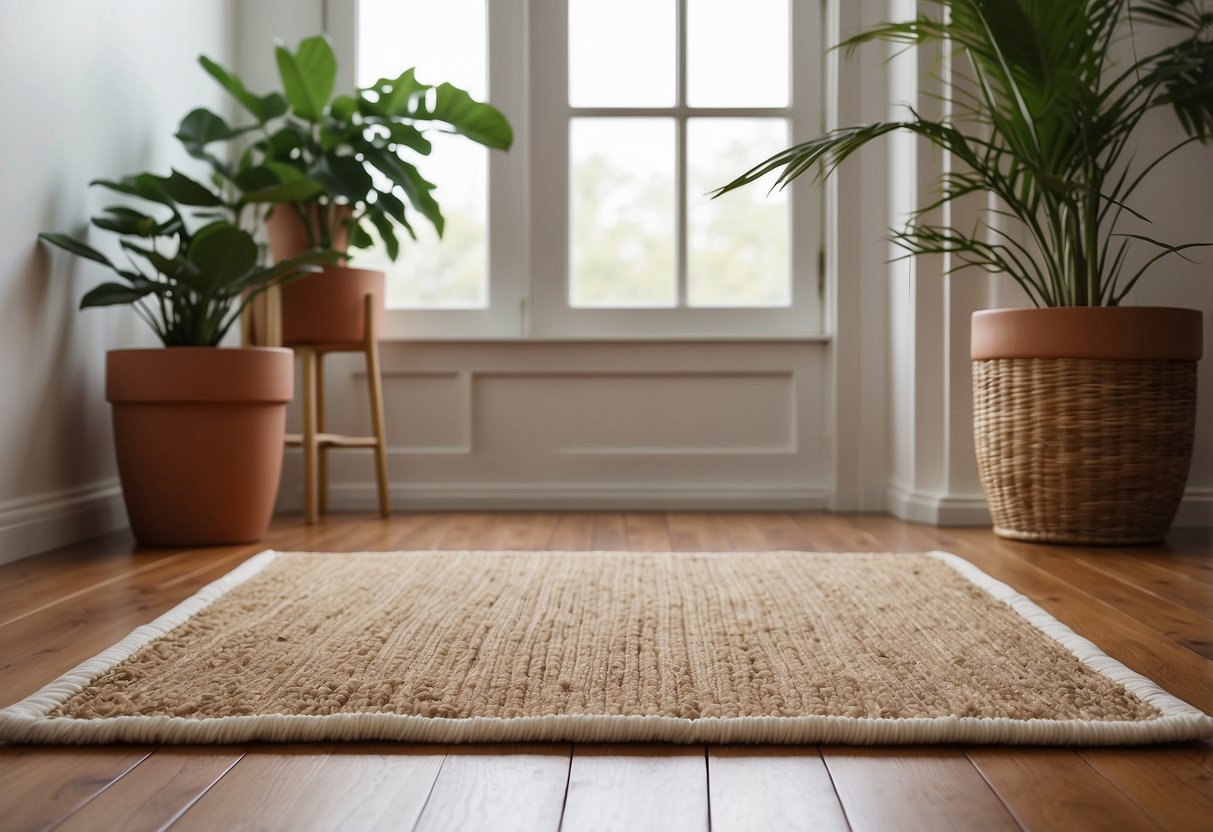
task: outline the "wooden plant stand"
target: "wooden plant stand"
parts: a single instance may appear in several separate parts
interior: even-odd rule
[[[285,435],[286,446],[302,446],[304,466],[304,513],[307,524],[313,524],[328,511],[328,452],[333,449],[367,448],[374,450],[380,513],[383,518],[390,517],[390,497],[388,484],[383,393],[374,296],[365,296],[365,338],[362,344],[291,344],[302,361],[302,397],[303,433]],[[363,352],[366,362],[373,436],[354,436],[332,433],[325,430],[324,356],[337,352]],[[272,289],[267,294],[268,309],[265,340],[271,343],[281,343],[281,323],[277,292]]]

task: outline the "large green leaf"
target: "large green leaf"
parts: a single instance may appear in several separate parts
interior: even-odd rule
[[[302,40],[296,53],[292,54],[286,46],[280,42],[276,45],[275,54],[279,72],[288,101],[293,112],[299,117],[312,122],[320,121],[333,94],[336,79],[337,65],[334,53],[326,36],[315,36]]]
[[[144,258],[160,273],[171,279],[176,278],[183,273],[186,263],[185,259],[179,254],[172,257],[162,254],[154,249],[146,248],[125,240],[121,242],[123,248]]]
[[[497,149],[508,149],[512,143],[513,135],[512,128],[503,114],[491,105],[476,101],[465,91],[448,83],[443,83],[434,89],[432,95],[418,97],[415,108],[409,113],[412,118],[445,122],[457,133],[486,146]]]
[[[326,193],[326,187],[319,182],[308,179],[304,179],[270,186],[243,194],[242,200],[247,203],[287,203],[304,202]]]
[[[363,90],[359,91],[359,107],[364,114],[388,117],[398,117],[410,114],[412,109],[411,104],[416,95],[431,88],[427,85],[419,83],[415,76],[415,68],[410,68],[394,79],[381,79]],[[366,95],[369,90],[370,96]]]
[[[176,136],[182,143],[190,154],[202,158],[206,145],[216,141],[226,141],[238,135],[223,118],[204,108],[197,108],[186,115],[180,124]]]
[[[211,207],[223,205],[222,199],[203,185],[174,169],[169,177],[161,178],[160,182],[163,190],[167,195],[178,203],[183,205],[201,207]]]
[[[377,210],[372,210],[367,213],[369,218],[374,225],[384,245],[389,258],[393,262],[397,259],[399,252],[399,244],[391,221],[387,215]]]
[[[204,283],[213,291],[244,276],[255,267],[258,255],[257,245],[248,233],[233,226],[216,225],[215,229],[204,235],[195,237],[191,243],[186,256],[189,262],[196,266]]]
[[[107,257],[89,246],[76,240],[70,236],[58,233],[40,233],[39,239],[46,241],[75,255],[104,265],[111,268],[115,268]]]
[[[392,142],[406,146],[422,155],[429,155],[432,150],[432,143],[413,125],[400,122],[393,122],[386,125],[388,139]]]
[[[402,190],[412,206],[431,222],[440,237],[444,229],[444,220],[439,206],[430,192],[436,187],[422,177],[416,167],[402,160],[392,151],[375,147],[366,142],[360,147],[367,161],[377,169]]]
[[[331,194],[346,196],[351,203],[365,202],[368,196],[374,189],[373,181],[363,162],[352,156],[328,156],[313,172],[313,177],[324,183]]]
[[[134,287],[118,283],[107,282],[97,286],[84,295],[80,304],[81,309],[114,305],[129,305],[152,293],[154,289],[154,285]]]
[[[105,214],[92,218],[91,222],[95,227],[124,235],[148,238],[158,236],[158,228],[159,224],[154,218],[148,217],[138,218],[113,214]]]
[[[264,97],[256,95],[248,91],[242,81],[216,62],[205,56],[200,56],[198,60],[204,70],[222,86],[251,114],[257,119],[260,124],[282,113],[274,113],[274,94]]]
[[[160,231],[160,224],[155,218],[125,206],[111,206],[103,209],[103,216],[93,217],[92,222],[96,227],[122,234],[143,237],[161,236]]]
[[[235,184],[243,191],[247,193],[261,190],[275,186],[305,180],[307,177],[305,172],[294,165],[270,160],[256,166],[247,168],[239,173],[234,179]]]
[[[280,160],[289,160],[294,152],[302,146],[302,137],[289,125],[276,131],[269,136],[268,142],[264,148],[270,157]]]

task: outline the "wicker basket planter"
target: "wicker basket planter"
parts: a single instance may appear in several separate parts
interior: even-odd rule
[[[1149,307],[991,310],[973,314],[972,341],[975,443],[979,470],[997,535],[1018,540],[1089,544],[1138,544],[1161,541],[1172,522],[1186,484],[1195,430],[1197,364],[1202,346],[1201,312],[1195,310]]]

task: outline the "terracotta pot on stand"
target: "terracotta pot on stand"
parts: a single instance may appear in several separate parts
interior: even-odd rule
[[[373,325],[376,332],[382,331],[386,276],[380,271],[353,268],[343,265],[328,265],[319,273],[294,280],[279,288],[282,325],[281,344],[287,346],[308,345],[350,345],[354,349],[362,349],[368,323]],[[276,205],[266,223],[271,252],[276,263],[312,248],[306,227],[294,205]],[[334,210],[334,230],[332,244],[335,251],[345,252],[348,247],[349,232],[345,223],[352,214],[348,206],[337,206]],[[369,294],[376,319],[369,323],[365,318],[366,298]],[[314,205],[304,211],[311,213],[313,223],[320,209]],[[257,322],[255,328],[258,333],[266,331],[264,326]],[[259,309],[255,315],[258,322],[265,319]]]
[[[997,535],[1018,540],[1086,544],[1143,544],[1161,541],[1170,526],[1184,492],[1194,441],[1197,367],[1202,349],[1202,315],[1196,310],[1154,307],[1072,307],[982,311],[973,314],[971,348],[973,364],[974,425],[978,467]]]
[[[175,347],[110,351],[107,356],[107,398],[112,404],[115,443],[122,490],[132,530],[139,542],[151,545],[213,545],[249,542],[262,538],[270,522],[281,474],[286,405],[293,397],[293,356],[291,350],[272,348]]]
[[[353,268],[343,265],[328,265],[319,273],[294,280],[277,289],[280,326],[270,327],[268,310],[253,310],[254,337],[264,339],[264,333],[275,330],[280,344],[294,348],[302,360],[303,432],[286,436],[286,444],[302,446],[304,463],[303,502],[306,521],[313,524],[328,508],[328,452],[334,448],[368,448],[374,452],[380,514],[390,516],[385,424],[378,341],[384,323],[385,275],[382,271]],[[363,352],[366,361],[370,410],[373,436],[339,435],[326,431],[324,358],[329,352]],[[313,237],[308,234],[299,210],[289,204],[276,206],[266,224],[271,250],[276,261],[287,259],[313,246]],[[332,248],[343,253],[348,245],[350,209],[342,205],[331,209]],[[321,209],[313,204],[304,210],[314,223]]]

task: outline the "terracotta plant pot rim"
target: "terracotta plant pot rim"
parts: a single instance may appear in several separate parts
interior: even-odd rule
[[[158,348],[114,350],[107,352],[106,396],[109,402],[242,402],[283,403],[293,399],[293,350],[277,347],[224,348],[218,347],[162,347]]]
[[[380,269],[370,269],[354,267],[342,264],[324,264],[318,274],[325,275],[348,275],[352,277],[358,275],[373,278],[376,276],[386,276],[386,273]],[[301,280],[307,280],[309,277],[305,277]]]
[[[1199,360],[1203,349],[1202,314],[1199,310],[1169,307],[1057,307],[986,310],[973,313],[971,333],[971,359],[976,360],[1019,358],[1058,358],[1118,360]]]

